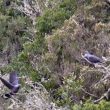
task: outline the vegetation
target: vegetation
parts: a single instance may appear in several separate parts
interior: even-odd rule
[[[84,2],[83,1],[69,0],[61,0],[57,3],[56,0],[49,0],[47,8],[45,5],[47,2],[40,4],[39,0],[33,1],[40,6],[45,6],[40,10],[39,15],[35,14],[38,11],[32,13],[32,17],[36,18],[35,21],[32,19],[28,12],[24,12],[13,6],[23,6],[21,2],[14,0],[7,5],[8,1],[1,0],[0,3],[0,38],[0,70],[4,73],[10,72],[13,70],[19,71],[19,75],[23,78],[24,76],[28,77],[32,81],[41,83],[49,93],[52,101],[58,106],[69,106],[69,109],[74,110],[109,110],[110,106],[109,102],[105,96],[103,100],[96,104],[93,104],[94,100],[100,99],[103,95],[109,88],[109,77],[106,82],[100,83],[96,86],[95,85],[102,77],[104,73],[101,69],[94,68],[89,66],[83,60],[82,62],[81,53],[88,49],[91,52],[95,53],[100,56],[109,56],[110,42],[109,33],[110,35],[110,22],[109,24],[110,16],[110,6],[107,1],[99,0],[88,0]],[[34,6],[31,1],[28,6],[31,6],[32,11]],[[26,83],[22,81],[24,88]],[[109,60],[107,63],[107,67],[109,67]],[[82,1],[81,5],[78,4]]]

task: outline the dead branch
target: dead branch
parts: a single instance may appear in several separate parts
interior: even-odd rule
[[[93,97],[98,98],[97,96],[86,91],[85,89],[81,88],[82,91],[89,95]]]
[[[98,71],[103,72],[103,74],[104,74],[98,82],[94,85],[95,87],[100,84],[105,82],[110,76],[110,70],[109,66],[107,67],[103,66],[105,65],[101,65],[99,66],[103,68],[101,70],[99,67]]]
[[[95,104],[100,102],[102,99],[107,98],[105,99],[109,100],[110,91],[110,87],[107,92],[106,92],[98,99],[92,102],[96,103]]]

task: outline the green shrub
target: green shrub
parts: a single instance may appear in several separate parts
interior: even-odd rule
[[[110,103],[106,101],[102,100],[104,101],[102,101],[98,104],[96,104],[89,102],[84,103],[86,104],[80,105],[72,105],[74,106],[70,109],[73,110],[110,110]]]
[[[63,25],[64,20],[69,19],[69,18],[74,12],[76,8],[76,4],[75,0],[64,0],[64,2],[63,2],[58,6],[53,9],[50,9],[46,10],[46,11],[43,16],[39,17],[37,20],[37,25],[36,23],[37,30],[41,33],[48,33],[52,32],[52,29],[57,29],[55,28],[61,27],[62,23]]]

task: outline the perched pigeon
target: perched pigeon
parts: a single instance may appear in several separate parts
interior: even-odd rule
[[[103,60],[100,58],[92,54],[87,51],[86,51],[84,55],[81,56],[89,63],[94,65],[95,64],[103,63]]]
[[[19,80],[16,72],[12,72],[11,74],[10,72],[9,82],[7,81],[1,77],[0,78],[0,79],[4,85],[10,89],[12,91],[10,93],[6,94],[5,93],[5,97],[9,98],[13,95],[17,93],[20,87]]]

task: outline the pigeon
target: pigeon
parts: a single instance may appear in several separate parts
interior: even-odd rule
[[[7,81],[1,77],[0,78],[0,79],[5,86],[11,90],[11,92],[4,95],[3,97],[7,99],[7,98],[11,98],[12,95],[14,95],[19,91],[20,87],[19,80],[16,72],[12,72],[11,74],[10,72],[9,82]]]
[[[84,55],[81,56],[89,63],[95,65],[96,64],[103,63],[103,60],[100,58],[92,54],[87,51],[85,51]]]

